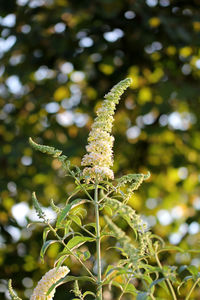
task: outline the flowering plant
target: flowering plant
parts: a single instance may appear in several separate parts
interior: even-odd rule
[[[58,255],[55,261],[54,268],[47,272],[38,283],[30,299],[35,300],[53,299],[56,287],[62,284],[73,281],[74,285],[73,292],[75,296],[74,300],[89,298],[100,300],[105,298],[103,289],[117,287],[117,299],[129,299],[127,295],[131,295],[136,299],[165,299],[169,297],[175,300],[180,292],[182,285],[189,280],[194,280],[186,298],[189,299],[200,280],[199,271],[193,266],[185,267],[180,270],[173,266],[162,265],[159,257],[161,253],[172,250],[183,251],[182,249],[172,246],[166,246],[161,238],[151,233],[147,225],[128,203],[130,197],[151,174],[133,174],[125,175],[120,178],[114,179],[114,174],[111,168],[113,164],[113,153],[112,148],[114,139],[111,133],[114,112],[121,95],[131,83],[131,79],[127,78],[115,85],[106,96],[102,106],[97,110],[97,116],[90,132],[86,149],[88,153],[82,159],[83,170],[71,164],[67,157],[53,147],[37,144],[30,138],[29,142],[34,149],[57,158],[61,163],[66,175],[72,177],[76,185],[74,192],[69,196],[64,206],[58,206],[51,200],[50,205],[56,214],[56,218],[53,222],[48,219],[41,207],[34,191],[32,198],[35,209],[39,217],[45,225],[43,236],[43,243],[40,254],[42,260],[48,248],[54,243],[58,243],[62,246],[62,250]],[[112,247],[112,251],[120,252],[121,259],[111,264],[104,264],[101,255],[101,248],[102,240],[107,240]],[[68,257],[73,258],[78,261],[85,271],[85,276],[78,276],[69,275],[70,271],[65,264]],[[94,268],[88,267],[87,261],[91,259],[90,245],[86,251],[81,251],[83,245],[88,245],[96,243],[96,252],[93,256]],[[93,207],[95,218],[95,223],[84,223],[84,217],[87,213],[86,206]],[[79,285],[80,280],[88,281],[95,286],[96,292],[90,291],[81,291]],[[121,228],[121,219],[131,228],[131,234],[127,235]],[[13,300],[21,300],[14,291],[10,279],[9,284],[10,295]],[[49,232],[54,234],[54,239],[49,239]],[[100,225],[100,215],[103,215],[104,221]],[[187,273],[183,279],[180,275],[183,271]]]

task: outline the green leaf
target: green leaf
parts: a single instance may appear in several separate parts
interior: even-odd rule
[[[94,296],[95,299],[96,297],[96,296],[93,292],[89,291],[87,291],[83,293],[83,297],[88,296],[86,295],[90,295]]]
[[[49,240],[45,242],[42,247],[40,252],[40,256],[43,262],[45,252],[46,252],[49,246],[55,243],[61,243],[61,241],[57,240]]]
[[[158,240],[161,244],[164,249],[165,245],[165,241],[159,236],[155,234],[153,234],[152,233],[151,238],[154,238]],[[172,245],[172,247],[173,247],[173,246]]]
[[[149,295],[150,294],[146,292],[142,292],[138,294],[136,298],[136,300],[147,300]]]
[[[70,215],[70,219],[75,223],[76,223],[80,226],[82,226],[82,222],[80,217],[75,215]]]
[[[178,287],[177,289],[179,296],[180,294],[180,288],[189,280],[193,279],[193,277],[194,276],[190,275],[188,276],[187,276],[183,279],[181,283]]]
[[[72,209],[70,213],[73,215],[76,215],[81,216],[79,217],[83,219],[87,214],[87,210],[81,207],[77,207],[79,208]]]
[[[72,276],[67,276],[63,278],[62,278],[52,285],[49,289],[47,293],[47,296],[51,293],[53,289],[57,287],[58,285],[63,284],[69,282],[78,280],[79,281],[85,281],[85,282],[89,281],[93,283],[96,283],[96,281],[90,277],[88,276],[78,276],[80,277]]]
[[[152,278],[150,276],[142,274],[141,279],[145,281],[149,284],[153,283],[152,282]]]
[[[48,234],[50,231],[49,227],[46,227],[43,232],[43,245],[45,243],[47,238]]]
[[[147,273],[151,273],[160,272],[162,271],[162,269],[156,266],[152,266],[147,264],[142,264],[141,268],[144,268]]]
[[[122,284],[116,281],[112,280],[113,281],[109,282],[110,287],[112,285],[118,287],[122,292],[123,290]]]
[[[77,256],[83,259],[83,261],[85,261],[90,258],[91,255],[89,251],[85,251],[83,252],[79,250],[76,250],[76,252]]]
[[[104,209],[106,214],[111,215],[112,215],[113,211],[111,207],[107,205],[103,205],[102,208],[103,209]]]
[[[86,242],[92,242],[96,239],[93,238],[81,236],[76,236],[72,238],[67,244],[67,248],[72,249],[76,248],[85,243]]]
[[[187,250],[186,253],[199,253],[200,251],[199,249],[190,249],[192,250]]]
[[[93,184],[89,185],[91,184],[81,184],[81,186],[78,185],[75,189],[75,192],[77,190],[78,191],[82,191],[84,187],[85,190],[94,190],[94,185]]]
[[[186,268],[189,266],[185,265],[182,265],[178,270],[178,272],[179,274],[184,271],[188,269]]]
[[[47,225],[42,221],[33,221],[29,223],[28,223],[26,227],[27,228],[28,228],[37,224],[45,226]]]
[[[193,275],[196,277],[198,276],[198,269],[193,265],[191,265],[187,267],[188,271]]]
[[[71,209],[77,206],[78,205],[82,204],[90,200],[84,199],[75,199],[75,200],[65,206],[65,207],[58,216],[56,224],[56,227],[60,227],[62,222],[66,217]]]
[[[165,278],[162,278],[155,280],[151,283],[149,288],[151,289],[152,287],[166,280]]]
[[[107,188],[101,185],[97,185],[98,189],[101,189],[107,191]]]
[[[110,284],[115,286],[121,289],[122,292],[123,290],[123,293],[129,293],[135,296],[136,296],[138,291],[137,290],[133,284],[129,283],[127,285],[126,281],[125,283],[123,283],[113,280],[111,280]]]
[[[158,253],[172,251],[178,251],[183,253],[186,251],[181,248],[176,246],[169,245],[171,246],[167,246],[159,250],[158,249]]]
[[[132,275],[133,274],[131,270],[130,270],[126,267],[115,267],[111,265],[109,265],[106,270],[105,273],[105,279],[103,283],[103,285],[108,284],[109,284],[109,283],[112,277],[112,280],[116,277],[120,275],[124,275],[125,273],[125,275],[130,274]],[[113,273],[115,273],[111,276],[113,277],[109,276]]]
[[[84,261],[88,260],[91,256],[90,252],[88,250],[83,252],[84,258],[83,259]]]
[[[61,212],[58,216],[56,224],[56,227],[60,227],[61,223],[65,218],[68,214],[68,213],[70,210],[72,206],[71,202],[70,204],[67,204],[66,206]]]
[[[96,223],[89,223],[82,226],[85,227],[93,227],[95,230],[95,234],[96,232]]]
[[[104,184],[109,186],[113,189],[116,189],[116,187],[109,181],[102,180],[101,183],[105,183]]]
[[[127,285],[125,284],[124,294],[125,293],[129,293],[135,296],[137,294],[136,291],[137,291],[134,285],[130,283]]]
[[[108,265],[106,269],[105,274],[106,275],[110,274],[110,273],[116,268],[112,266],[114,265]]]
[[[193,279],[193,276],[189,275],[187,276],[182,280],[185,282],[186,282],[191,279]]]
[[[58,264],[62,258],[63,260],[63,261],[71,254],[71,250],[70,252],[71,249],[68,249],[66,248],[58,254],[55,261],[55,263],[56,265],[58,261]]]
[[[54,267],[55,265],[57,269],[62,265],[67,258],[68,258],[69,254],[63,254],[65,255],[61,255],[61,257],[57,258],[56,259],[54,263]]]
[[[72,220],[69,220],[65,222],[64,227],[64,239],[66,237],[69,232],[71,224],[72,224]]]

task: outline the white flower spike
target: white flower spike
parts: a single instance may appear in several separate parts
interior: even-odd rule
[[[58,269],[56,268],[54,268],[47,272],[38,283],[36,287],[33,292],[32,296],[31,296],[30,300],[49,300],[53,299],[55,292],[55,287],[52,291],[48,296],[46,295],[50,287],[62,278],[64,278],[69,272],[70,271],[68,267],[64,266],[63,266]]]
[[[113,164],[113,153],[112,148],[114,140],[114,137],[110,135],[112,128],[114,119],[113,117],[116,105],[119,103],[120,97],[127,88],[131,83],[131,79],[127,78],[119,83],[113,87],[109,93],[105,95],[105,99],[102,106],[98,109],[96,118],[91,131],[88,138],[89,143],[86,147],[88,154],[85,154],[81,162],[82,166],[86,166],[83,171],[83,174],[87,181],[94,180],[102,181],[105,177],[114,179],[114,173],[110,168]]]

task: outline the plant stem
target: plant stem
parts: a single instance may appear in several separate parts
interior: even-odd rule
[[[124,294],[124,290],[125,291],[130,281],[131,280],[126,278],[127,280],[127,282],[123,290],[119,296],[118,300],[122,300],[121,299]]]
[[[96,242],[97,260],[97,283],[98,287],[97,288],[97,296],[96,300],[102,300],[102,290],[101,273],[101,257],[100,240],[100,232],[99,215],[99,211],[98,194],[98,184],[99,183],[95,182],[95,192],[94,197],[95,205],[95,209],[96,227]]]
[[[153,300],[156,300],[154,296],[152,295],[154,294],[150,294],[150,298]]]
[[[175,292],[171,283],[169,279],[167,278],[166,277],[167,286],[171,294],[173,299],[176,300],[177,300],[177,298]],[[160,269],[163,269],[162,265],[160,261],[157,253],[155,251],[155,255],[156,261]]]
[[[50,229],[58,239],[59,240],[60,240],[64,247],[69,251],[70,255],[71,255],[76,258],[79,262],[85,269],[89,274],[91,277],[91,278],[95,279],[94,275],[91,272],[87,267],[78,256],[75,255],[72,250],[74,249],[69,249],[65,243],[62,239],[57,233],[55,229],[53,228],[49,222],[46,224],[48,225]]]
[[[187,296],[185,299],[186,300],[188,300],[189,299],[197,284],[200,280],[200,278],[198,278],[194,283]]]
[[[114,190],[113,188],[112,190],[111,190],[105,195],[100,199],[99,203],[100,203],[111,194]]]
[[[86,232],[91,236],[94,238],[96,237],[96,236],[84,227],[77,222],[69,216],[70,220],[71,220],[79,227]]]
[[[79,186],[85,193],[90,199],[92,202],[93,200],[93,198],[91,196],[81,183],[79,179],[77,178],[76,177],[70,169],[68,169],[68,170],[70,174],[75,180],[78,184]]]

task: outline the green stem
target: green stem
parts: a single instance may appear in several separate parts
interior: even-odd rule
[[[70,220],[71,220],[80,228],[86,232],[91,236],[94,238],[96,238],[96,236],[84,227],[77,222],[75,221],[77,220],[72,219],[69,215]]]
[[[130,281],[130,279],[127,279],[127,282],[123,290],[119,296],[118,300],[121,300],[123,295],[124,295],[124,291],[125,291]]]
[[[99,203],[100,203],[106,198],[113,192],[114,192],[114,189],[111,190],[105,195],[100,199]]]
[[[102,300],[102,290],[101,273],[101,257],[100,240],[100,232],[99,215],[99,211],[98,194],[98,184],[99,183],[95,182],[95,192],[94,197],[95,205],[95,209],[96,227],[96,242],[97,260],[97,283],[98,287],[97,288],[97,296],[96,300]]]
[[[156,299],[151,292],[150,297],[152,300],[156,300]]]
[[[166,277],[167,286],[171,294],[173,299],[176,300],[177,300],[177,298],[175,292],[171,283],[169,279],[167,278]],[[155,255],[156,261],[160,269],[163,269],[162,265],[160,261],[157,253],[155,251]]]
[[[73,193],[67,198],[66,203],[67,204],[68,204],[70,199],[74,197],[78,192],[79,194],[79,190]]]
[[[94,280],[96,279],[95,277],[87,267],[78,256],[75,255],[71,249],[69,249],[61,237],[57,234],[56,230],[52,227],[50,223],[48,221],[47,225],[48,225],[50,229],[54,234],[57,238],[59,240],[60,240],[64,247],[69,251],[70,255],[71,255],[76,258],[79,262],[85,269]]]
[[[200,278],[198,278],[195,283],[194,283],[187,296],[185,299],[186,300],[188,300],[189,299],[197,284],[200,280]]]
[[[85,193],[90,199],[92,202],[93,200],[93,199],[86,189],[83,187],[79,179],[77,178],[76,177],[70,169],[68,169],[68,171],[70,174],[75,180],[75,182],[77,182],[79,186]]]

